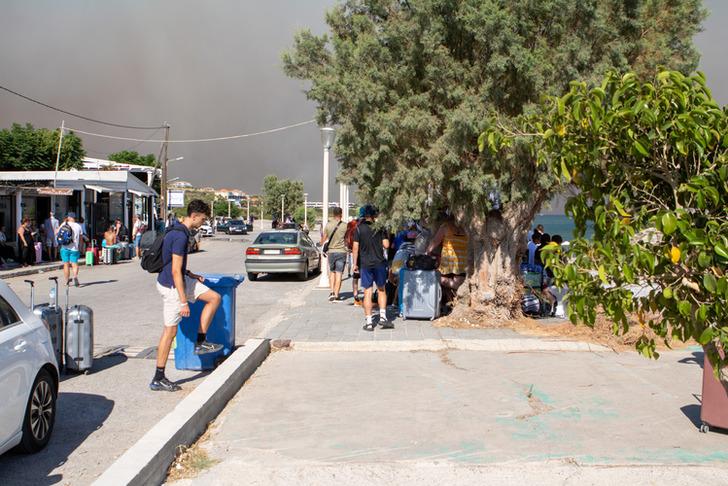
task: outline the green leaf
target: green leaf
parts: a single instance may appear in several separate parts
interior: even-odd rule
[[[708,344],[713,338],[714,334],[713,328],[709,327],[707,327],[702,333],[699,338],[698,340],[699,344],[704,345]]]
[[[562,175],[567,182],[571,182],[571,175],[564,159],[562,157],[561,162]]]
[[[664,234],[669,235],[673,233],[677,228],[677,220],[675,216],[672,212],[668,212],[663,215],[661,219],[662,225],[662,230]]]
[[[689,317],[690,315],[691,309],[691,305],[688,301],[682,300],[678,302],[678,309],[679,313],[685,317]]]
[[[662,293],[666,300],[667,299],[672,299],[673,295],[673,292],[671,288],[669,287],[665,287],[662,292]]]
[[[716,243],[714,247],[714,249],[715,253],[719,255],[722,258],[728,260],[728,249],[721,243]]]
[[[605,269],[603,265],[599,265],[598,270],[598,274],[601,281],[605,284],[607,284],[608,283]]]
[[[714,276],[710,273],[706,273],[703,278],[703,283],[705,288],[712,294],[716,293],[717,289],[717,282]]]
[[[642,143],[636,140],[634,140],[633,145],[636,150],[642,155],[646,157],[649,156],[649,153]]]
[[[612,202],[619,214],[623,217],[630,217],[630,213],[629,215],[624,209],[620,202],[616,198],[612,198]]]
[[[712,257],[708,254],[704,252],[701,251],[698,257],[698,262],[700,267],[705,268],[709,267],[712,263]]]

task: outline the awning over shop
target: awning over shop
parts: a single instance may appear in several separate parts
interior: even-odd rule
[[[120,192],[116,190],[115,189],[103,186],[97,185],[85,184],[84,186],[86,189],[93,190],[99,193],[106,192],[112,193],[113,192]]]
[[[123,171],[61,171],[57,172],[53,171],[9,171],[0,173],[0,182],[44,184],[42,187],[24,187],[23,190],[34,191],[43,190],[45,195],[69,195],[75,190],[81,191],[85,189],[89,189],[99,192],[127,192],[142,196],[156,196],[157,194],[154,190],[129,172]]]

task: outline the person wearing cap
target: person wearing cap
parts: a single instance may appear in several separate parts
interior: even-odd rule
[[[79,285],[78,275],[79,271],[78,261],[80,257],[80,240],[82,233],[82,229],[79,223],[76,222],[76,214],[73,212],[69,212],[65,221],[61,227],[67,226],[71,229],[73,236],[70,243],[61,246],[60,252],[61,260],[63,263],[63,270],[66,283],[69,286],[71,282],[71,268],[73,271],[73,283],[77,288]]]
[[[364,290],[364,300],[365,322],[363,329],[367,331],[373,331],[375,326],[372,315],[373,307],[372,298],[374,285],[378,288],[379,324],[383,329],[393,329],[393,324],[388,319],[386,312],[387,300],[385,285],[388,277],[387,270],[387,260],[383,251],[389,248],[389,240],[387,234],[383,231],[374,229],[375,220],[378,214],[377,209],[370,205],[366,205],[364,212],[364,220],[357,228],[353,236],[353,247],[352,252],[355,263],[354,272],[361,273],[361,285]]]
[[[358,226],[364,218],[364,207],[359,207],[358,218],[350,220],[347,224],[345,238],[349,255],[349,270],[359,266],[359,261],[354,261],[352,252],[353,248],[353,234],[355,233]],[[354,306],[360,307],[362,304],[358,294],[360,274],[359,274],[358,270],[354,270],[351,275],[352,279],[352,290],[354,301]]]

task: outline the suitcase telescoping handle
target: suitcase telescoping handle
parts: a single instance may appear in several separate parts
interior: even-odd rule
[[[55,285],[55,300],[54,305],[57,309],[58,307],[58,289],[59,291],[58,277],[49,277],[48,280],[53,281]]]
[[[31,280],[24,280],[24,282],[29,284],[31,288],[30,301],[30,310],[33,311],[34,307],[34,284],[35,282]]]

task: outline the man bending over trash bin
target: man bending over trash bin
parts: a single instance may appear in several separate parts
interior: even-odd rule
[[[173,340],[176,336],[177,326],[181,319],[190,315],[189,303],[198,299],[205,302],[200,319],[200,325],[194,350],[197,355],[213,353],[222,349],[223,345],[206,342],[206,332],[221,301],[220,295],[203,284],[204,278],[187,270],[188,241],[191,229],[198,229],[210,216],[210,206],[202,200],[192,200],[187,207],[187,216],[166,230],[162,247],[162,259],[164,266],[157,279],[157,288],[162,297],[163,304],[164,330],[160,339],[157,354],[156,372],[150,386],[152,391],[178,391],[181,387],[165,378],[165,367]]]

